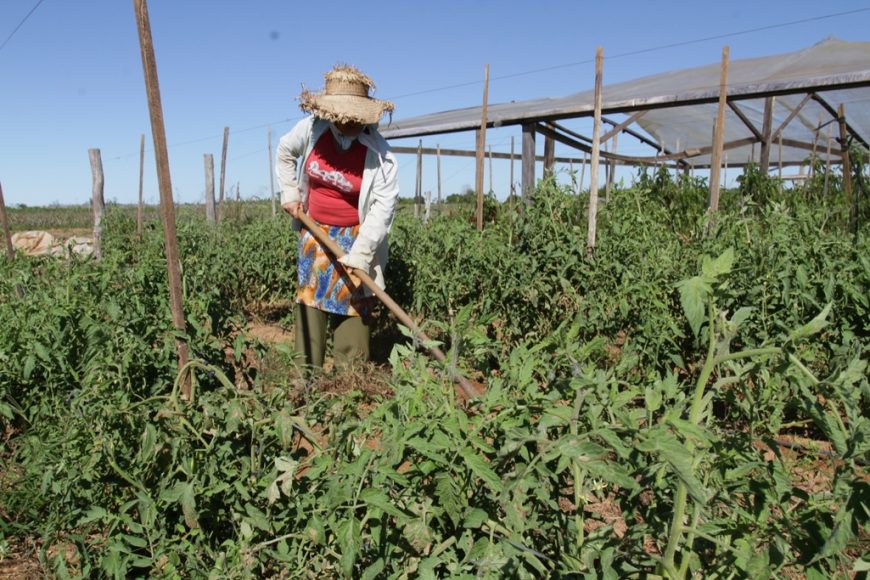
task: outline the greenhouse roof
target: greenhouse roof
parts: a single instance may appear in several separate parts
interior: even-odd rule
[[[767,130],[771,162],[801,163],[815,150],[822,157],[831,141],[836,154],[840,148],[834,140],[839,137],[837,110],[843,105],[848,133],[865,146],[870,142],[870,42],[850,42],[829,38],[801,51],[779,55],[731,61],[728,65],[724,139],[727,163],[739,165],[758,157],[757,147]],[[710,164],[711,135],[718,108],[721,63],[658,74],[602,87],[602,115],[625,114],[627,118],[609,122],[620,131],[629,133],[651,146],[651,158],[621,158],[625,161],[641,163],[658,159],[672,159],[686,165],[703,166]],[[590,150],[588,137],[564,130],[556,121],[594,116],[594,89],[559,98],[542,98],[487,106],[487,127],[534,124],[537,131],[581,150]],[[380,128],[387,139],[415,137],[479,129],[483,110],[479,106],[396,120]],[[773,96],[770,120],[765,126],[765,101]]]

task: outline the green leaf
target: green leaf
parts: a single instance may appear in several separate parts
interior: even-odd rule
[[[383,558],[378,558],[375,562],[368,566],[362,576],[361,575],[361,580],[374,580],[380,576],[384,569],[385,565]]]
[[[103,508],[99,506],[92,506],[79,521],[79,525],[101,520],[108,515],[108,512]]]
[[[545,460],[549,461],[559,456],[565,456],[583,462],[588,462],[593,461],[607,454],[606,449],[600,445],[594,442],[580,439],[576,436],[567,436],[558,441],[556,445],[545,454]]]
[[[458,525],[460,516],[463,508],[461,497],[456,488],[451,477],[445,474],[438,474],[435,479],[436,480],[435,493],[439,503],[443,508],[448,517],[451,519],[454,525]]]
[[[824,544],[819,551],[810,562],[811,564],[832,556],[842,553],[849,543],[855,536],[852,527],[852,511],[850,510],[841,508],[835,516],[835,524],[830,534]]]
[[[822,311],[812,320],[808,323],[791,332],[788,338],[791,341],[795,341],[815,334],[822,330],[828,323],[827,317],[830,312],[832,307],[832,303],[828,303]]]
[[[272,531],[269,518],[253,504],[247,503],[249,504],[245,504],[245,509],[247,516],[243,519],[255,527],[263,531],[268,532]]]
[[[481,527],[481,525],[489,519],[487,512],[479,508],[470,508],[467,513],[463,525],[464,528],[477,529]]]
[[[645,438],[640,440],[637,447],[640,451],[657,453],[671,468],[676,475],[686,485],[689,495],[698,503],[706,503],[708,495],[702,484],[694,475],[692,465],[692,455],[689,451],[673,434],[662,429],[649,432]]]
[[[582,469],[584,469],[597,478],[612,484],[617,485],[624,489],[632,490],[640,488],[638,482],[632,477],[627,469],[621,465],[605,460],[594,460],[582,464]]]
[[[666,423],[674,427],[677,432],[684,436],[687,440],[691,440],[696,444],[703,447],[710,447],[713,437],[704,427],[678,417],[668,417]]]
[[[735,330],[740,328],[740,327],[751,315],[754,309],[755,308],[749,307],[741,307],[735,312],[730,321],[731,324]]]
[[[602,439],[615,451],[619,458],[624,459],[628,459],[631,453],[631,449],[625,445],[617,433],[610,429],[602,428],[594,431],[589,435],[599,437]]]
[[[645,404],[647,410],[651,412],[657,411],[660,407],[663,399],[661,391],[656,385],[646,387],[644,392]]]
[[[354,565],[359,555],[360,541],[360,522],[351,515],[349,519],[343,521],[339,524],[337,538],[339,543],[341,556],[340,562],[342,570],[346,577],[351,577]]]
[[[192,484],[188,482],[179,482],[170,489],[163,490],[160,495],[160,499],[168,502],[180,504],[185,518],[185,522],[189,528],[194,528],[198,527],[195,499]]]
[[[136,536],[122,534],[123,539],[132,546],[139,548],[148,548],[148,543],[146,539]]]
[[[735,259],[734,248],[727,248],[717,259],[712,259],[708,256],[704,256],[702,263],[702,273],[705,277],[715,279],[721,275],[730,273]]]
[[[50,364],[50,356],[48,350],[44,345],[39,342],[35,342],[33,345],[34,350],[39,358],[45,362]]]
[[[156,443],[156,429],[152,423],[147,423],[141,437],[141,444],[139,454],[140,459],[145,462],[150,462],[152,459],[155,451]]]
[[[693,333],[697,336],[700,329],[705,320],[705,306],[707,298],[713,290],[705,279],[699,276],[697,276],[676,284],[680,291],[680,301]]]
[[[152,558],[141,556],[135,556],[128,561],[132,567],[143,568],[151,568],[154,563]]]
[[[413,516],[403,511],[395,506],[387,495],[382,490],[373,488],[366,488],[360,494],[360,499],[367,504],[379,509],[385,513],[389,514],[398,518],[405,518]]]
[[[181,505],[186,525],[190,528],[198,528],[199,526],[197,515],[196,504],[193,486],[191,483],[184,483],[180,500]]]
[[[23,371],[23,377],[26,381],[31,377],[36,364],[36,359],[34,355],[31,354],[26,357],[24,366]]]
[[[463,448],[459,455],[464,459],[466,464],[472,472],[483,480],[488,485],[490,489],[499,493],[504,491],[503,482],[499,477],[492,469],[487,461],[472,449],[468,448]]]

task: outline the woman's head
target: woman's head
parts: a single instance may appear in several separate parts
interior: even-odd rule
[[[337,65],[324,75],[325,87],[321,92],[312,92],[305,89],[299,97],[301,109],[332,122],[345,135],[351,136],[349,132],[356,131],[354,136],[359,134],[366,125],[378,123],[384,112],[391,112],[395,109],[393,103],[371,97],[370,93],[376,86],[370,78],[354,67],[347,65]]]

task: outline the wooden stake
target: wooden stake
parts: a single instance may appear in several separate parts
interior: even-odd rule
[[[809,174],[809,178],[812,179],[815,173],[815,166],[817,155],[817,146],[824,113],[820,110],[819,119],[814,135],[813,145],[810,163]]]
[[[212,154],[204,154],[205,184],[205,202],[206,220],[211,225],[215,224],[216,220],[215,209],[215,195],[214,172],[214,162]]]
[[[581,171],[579,183],[578,194],[582,192],[583,186],[585,179],[585,174],[586,168],[588,161],[588,155],[585,151],[583,154],[583,162],[581,166]]]
[[[596,244],[598,194],[598,183],[600,135],[601,122],[603,63],[603,47],[598,47],[596,53],[596,66],[594,92],[594,120],[591,157],[589,199],[588,212],[587,253],[588,257],[593,257]]]
[[[778,137],[778,178],[779,180],[778,189],[781,194],[783,185],[782,186],[783,171],[782,146],[783,148],[782,139],[782,134],[780,133]]]
[[[274,184],[274,175],[272,153],[272,138],[271,125],[268,128],[268,143],[269,165],[270,187],[271,196],[272,214],[273,216],[277,215],[277,208]]]
[[[515,195],[514,172],[514,155],[515,145],[514,138],[515,137],[511,136],[510,161],[510,168],[509,173],[510,181],[509,194],[512,199]]]
[[[436,145],[437,174],[437,202],[440,209],[440,205],[442,202],[441,172],[441,160],[440,145]],[[439,212],[441,211],[439,208]]]
[[[143,233],[144,209],[144,196],[143,192],[144,172],[145,135],[141,134],[140,139],[140,158],[139,181],[138,197],[137,216],[137,235],[141,240]]]
[[[604,168],[605,172],[605,203],[609,203],[610,199],[611,178],[612,166],[612,160],[605,162]],[[610,147],[610,142],[605,140],[604,145],[604,149],[605,153],[609,153]]]
[[[544,150],[543,173],[545,179],[553,176],[555,164],[555,140],[549,136],[545,136],[544,145]]]
[[[521,182],[521,194],[524,203],[521,206],[521,211],[524,212],[524,206],[531,202],[535,187],[535,174],[536,146],[535,142],[536,134],[534,123],[525,123],[522,125]]]
[[[493,177],[493,164],[492,147],[491,144],[488,148],[488,158],[489,180],[489,187],[487,191],[489,193],[494,192]]]
[[[187,333],[182,301],[182,288],[174,206],[162,106],[149,17],[146,0],[133,0],[136,16],[147,96],[151,121],[160,197],[171,308],[174,327],[177,332],[176,343],[179,369],[185,368],[189,360],[189,349],[186,339],[182,338]],[[182,397],[189,400],[191,393],[191,384],[189,378],[181,384]]]
[[[6,253],[9,260],[13,259],[15,254],[13,245],[11,240],[11,236],[5,202],[3,197],[2,184],[0,184],[0,222],[2,225],[6,249]]]
[[[237,181],[236,188],[236,219],[237,221],[241,219],[240,187],[240,183],[241,182]]]
[[[615,179],[615,174],[617,166],[616,159],[611,159],[608,165],[608,173],[607,177],[605,198],[608,204],[610,201],[611,192]],[[613,135],[612,142],[612,147],[611,151],[613,154],[617,154],[619,132],[618,132]]]
[[[840,139],[840,143],[842,154],[842,163],[843,185],[849,211],[849,224],[850,230],[857,235],[857,229],[855,228],[857,221],[857,213],[856,208],[853,203],[851,165],[848,144],[848,132],[846,124],[844,104],[841,103],[838,108],[838,118]]]
[[[92,204],[94,219],[93,225],[94,249],[94,257],[99,261],[102,256],[101,246],[102,230],[102,221],[104,210],[104,178],[100,152],[100,149],[89,149],[89,156],[92,175]]]
[[[477,144],[476,167],[477,212],[477,230],[482,232],[483,226],[483,164],[486,135],[488,96],[489,64],[486,64],[484,81],[481,124],[478,134]]]
[[[729,46],[724,46],[722,53],[722,61],[720,73],[719,101],[715,127],[715,136],[713,153],[711,161],[710,176],[710,186],[708,200],[708,209],[714,212],[718,211],[719,203],[721,163],[724,135],[724,114],[727,103],[727,82],[730,50]]]
[[[829,186],[829,178],[831,170],[831,163],[832,135],[833,125],[829,123],[828,128],[827,144],[826,153],[826,166],[823,190],[823,196],[827,197]]]
[[[765,103],[763,117],[762,139],[761,143],[759,167],[761,173],[766,175],[769,170],[770,155],[773,113],[775,105],[775,97],[765,97]]]
[[[421,206],[423,202],[422,195],[422,140],[418,140],[418,144],[417,157],[416,176],[415,199],[415,218],[419,218],[420,214]]]
[[[226,160],[228,144],[229,126],[224,127],[221,163],[219,191],[219,198],[217,219],[219,224],[223,220],[224,214],[225,179],[226,167]]]

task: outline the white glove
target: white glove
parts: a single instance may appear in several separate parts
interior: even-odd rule
[[[368,262],[361,256],[348,253],[338,259],[338,262],[350,268],[356,269],[361,271],[368,275],[370,274]]]

